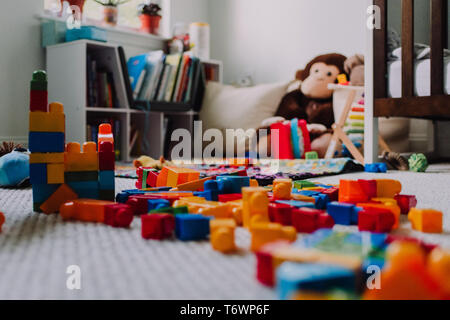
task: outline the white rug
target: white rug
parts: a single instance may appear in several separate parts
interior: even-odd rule
[[[249,245],[249,235],[245,229],[239,229],[236,233],[237,243],[242,249],[239,254],[226,255],[213,251],[208,241],[200,242],[163,241],[145,240],[140,237],[140,218],[135,218],[130,229],[117,229],[101,224],[62,221],[59,216],[33,213],[31,189],[22,190],[0,189],[0,211],[5,213],[6,221],[0,234],[0,299],[275,299],[275,291],[259,284],[255,278],[256,265],[254,255],[245,250]],[[392,178],[400,180],[403,185],[403,193],[417,195],[419,207],[429,207],[444,211],[444,234],[432,235],[412,231],[405,217],[397,233],[411,235],[450,248],[450,220],[448,216],[450,204],[450,166],[432,166],[426,174],[417,174],[406,172],[391,172],[387,174],[358,173],[314,179],[321,182],[338,183],[339,179],[376,178]],[[81,269],[81,290],[69,290],[65,284],[69,276],[66,272],[68,265],[78,265]],[[116,179],[116,191],[133,188],[134,179]],[[343,230],[356,230],[358,227],[334,227]]]

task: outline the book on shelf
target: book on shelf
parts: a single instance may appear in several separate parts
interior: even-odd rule
[[[115,88],[114,78],[112,72],[104,68],[100,68],[98,62],[87,52],[87,86],[86,91],[87,95],[86,100],[88,107],[101,107],[112,108],[119,107],[119,105],[116,93]]]

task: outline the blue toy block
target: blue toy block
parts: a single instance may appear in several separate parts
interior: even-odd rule
[[[60,184],[48,184],[44,183],[46,184],[35,184],[32,186],[33,202],[34,203],[42,203],[44,202],[59,188]]]
[[[387,167],[386,163],[375,163],[371,164],[365,164],[365,172],[370,172],[383,173],[387,172]]]
[[[97,181],[79,181],[77,182],[67,182],[67,183],[78,196],[79,198],[98,199],[99,199],[99,185]]]
[[[219,186],[217,181],[213,180],[209,180],[204,183],[204,191],[206,196],[205,198],[210,201],[218,201],[219,190]]]
[[[358,213],[364,209],[360,207],[357,207],[355,206],[352,211],[351,216],[351,224],[357,225],[358,223]]]
[[[199,214],[179,214],[175,216],[176,220],[175,232],[176,236],[179,240],[185,241],[189,241],[202,240],[207,239],[210,232],[210,217],[206,217]]]
[[[295,207],[300,208],[315,208],[315,204],[311,202],[307,202],[295,200],[277,200],[274,202],[278,203],[285,204]]]
[[[64,132],[29,132],[29,148],[30,152],[39,152],[43,153],[48,152],[64,152],[65,146],[65,137]]]
[[[162,208],[166,207],[170,207],[170,203],[168,200],[164,199],[149,199],[148,202],[148,211]]]
[[[327,205],[330,201],[330,200],[327,194],[318,194],[310,196],[315,199],[315,208],[320,209],[326,209]]]
[[[99,183],[99,189],[102,190],[114,190],[115,188],[115,174],[113,170],[109,170],[105,171],[99,171],[98,181]]]
[[[314,264],[290,262],[285,262],[280,265],[276,272],[277,286],[278,297],[282,300],[290,299],[297,290],[301,290],[317,292],[326,292],[330,290],[338,288],[350,292],[354,292],[356,288],[356,280],[355,273],[351,270],[340,266],[323,264]]]
[[[47,182],[47,164],[45,163],[31,163],[30,166],[30,182],[32,185],[37,184],[46,184]]]
[[[130,189],[124,190],[120,192],[116,195],[116,202],[120,203],[124,203],[128,200],[129,196],[139,194],[146,194],[160,192],[168,191],[173,188],[171,187],[161,187],[156,191],[149,191],[137,189]]]
[[[355,206],[351,204],[335,202],[330,202],[327,206],[327,211],[329,215],[331,215],[335,222],[335,224],[347,225],[351,225],[352,223],[352,216],[354,209]]]
[[[218,176],[217,175],[216,180],[218,184],[219,194],[220,194],[242,193],[241,192],[242,187],[246,187],[250,186],[250,178],[247,176],[231,176],[227,175],[229,176]]]
[[[320,192],[313,190],[299,190],[297,193],[305,196],[312,197],[312,196],[321,194]]]

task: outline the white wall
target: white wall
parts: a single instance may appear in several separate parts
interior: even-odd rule
[[[360,0],[280,0],[276,1],[262,0],[209,0],[209,18],[211,26],[211,57],[224,61],[224,81],[228,83],[235,82],[240,76],[251,75],[255,83],[293,80],[296,70],[304,67],[308,61],[319,54],[337,52],[347,55],[364,52],[365,44],[365,2]]]
[[[0,41],[1,45],[0,56],[0,141],[13,138],[18,142],[24,143],[27,139],[28,125],[29,97],[29,81],[31,80],[32,72],[36,69],[43,68],[45,64],[44,55],[44,51],[40,46],[40,31],[39,22],[33,15],[43,10],[43,0],[2,0],[0,14]]]

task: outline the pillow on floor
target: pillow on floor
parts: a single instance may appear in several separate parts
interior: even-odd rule
[[[264,84],[251,87],[239,88],[210,81],[207,85],[200,114],[200,118],[203,122],[203,131],[210,128],[225,129],[235,129],[240,128],[245,129],[254,128],[258,128],[263,120],[274,115],[282,98],[286,93],[289,83]]]

